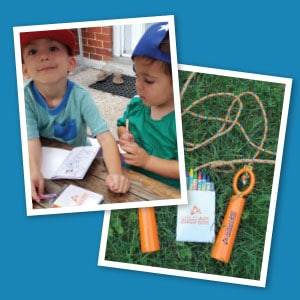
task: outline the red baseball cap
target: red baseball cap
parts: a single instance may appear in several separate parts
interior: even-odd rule
[[[23,32],[20,35],[21,48],[22,48],[27,45],[27,44],[33,40],[47,38],[45,39],[50,39],[55,40],[67,46],[69,50],[69,54],[72,56],[76,55],[75,54],[75,48],[76,42],[74,33],[70,30],[49,30],[47,31]]]

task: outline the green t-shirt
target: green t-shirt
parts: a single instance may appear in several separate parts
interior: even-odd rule
[[[177,138],[176,131],[175,114],[174,110],[159,120],[152,120],[150,114],[150,107],[144,105],[142,101],[139,97],[134,97],[129,103],[123,116],[117,120],[117,126],[125,126],[127,115],[129,119],[129,129],[134,138],[136,143],[141,147],[149,154],[161,158],[169,160],[178,160]],[[172,179],[161,176],[138,167],[130,166],[126,166],[164,183],[179,189],[180,185],[179,179]]]
[[[90,94],[87,90],[75,83],[69,80],[67,86],[67,91],[62,101],[57,107],[50,109],[39,92],[35,87],[33,81],[29,81],[24,87],[27,134],[27,138],[30,139],[42,137],[55,139],[75,146],[82,146],[88,144],[87,139],[87,127],[89,127],[93,136],[96,136],[101,133],[109,130],[106,121],[102,118],[96,105]]]

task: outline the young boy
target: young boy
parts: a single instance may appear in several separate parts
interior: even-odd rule
[[[150,27],[141,38],[133,52],[132,57],[136,74],[136,87],[138,95],[131,100],[122,118],[119,118],[117,122],[120,145],[125,152],[124,157],[125,162],[129,167],[176,188],[180,187],[176,128],[175,119],[173,90],[172,79],[168,24],[164,22],[155,24]]]
[[[85,89],[68,79],[68,74],[76,68],[76,60],[74,56],[75,43],[75,36],[71,30],[48,30],[50,31],[25,32],[20,34],[22,54],[22,65],[24,78],[32,79],[24,86],[28,144],[32,199],[40,202],[40,195],[44,193],[44,181],[41,171],[42,155],[40,137],[52,138],[76,146],[87,145],[87,126],[91,129],[92,135],[96,137],[103,150],[103,156],[108,172],[106,183],[109,189],[116,193],[125,193],[130,187],[128,178],[123,175],[119,153],[115,140],[111,134],[105,121],[101,116],[90,94]]]

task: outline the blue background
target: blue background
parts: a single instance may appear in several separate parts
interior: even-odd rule
[[[1,223],[0,270],[1,278],[0,299],[18,299],[28,297],[35,299],[66,298],[71,299],[131,298],[182,299],[188,297],[222,297],[226,299],[263,299],[276,297],[283,291],[293,294],[298,292],[299,274],[298,222],[299,214],[299,135],[300,120],[299,115],[300,46],[299,39],[300,20],[296,1],[214,1],[125,1],[94,1],[71,3],[56,1],[42,2],[33,0],[29,2],[8,1],[0,12],[1,27],[0,67],[2,88],[1,102],[2,112],[0,123],[2,144],[1,151]],[[28,217],[26,216],[16,77],[12,27],[16,26],[152,16],[175,14],[178,58],[179,63],[268,75],[293,78],[293,84],[278,197],[266,288],[253,287],[209,281],[110,268],[98,267],[97,262],[102,226],[103,212],[98,212]]]

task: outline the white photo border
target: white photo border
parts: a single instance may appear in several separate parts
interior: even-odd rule
[[[188,71],[192,72],[241,78],[277,83],[285,84],[285,88],[279,133],[276,159],[273,180],[267,227],[266,234],[261,271],[259,280],[246,279],[227,276],[216,275],[186,271],[156,267],[147,266],[135,264],[123,263],[113,261],[105,260],[106,246],[108,235],[110,215],[111,211],[106,211],[104,215],[98,261],[98,266],[102,266],[139,271],[193,278],[229,283],[260,287],[265,287],[266,285],[268,265],[270,253],[273,227],[275,214],[281,167],[286,129],[292,84],[292,79],[288,78],[263,75],[218,69],[194,66],[179,64],[178,69],[182,71]]]
[[[181,113],[179,87],[177,61],[177,53],[175,32],[174,15],[166,15],[164,16],[143,17],[120,19],[93,21],[53,24],[49,24],[13,27],[15,55],[18,91],[20,125],[22,149],[25,192],[27,216],[55,214],[62,213],[69,213],[91,211],[99,211],[117,209],[125,209],[129,208],[165,206],[183,204],[187,204],[187,193],[184,154],[181,117]],[[180,188],[181,198],[177,199],[169,199],[122,203],[108,204],[103,204],[88,208],[82,207],[47,208],[48,209],[33,209],[32,204],[30,178],[29,163],[25,109],[23,85],[23,78],[21,60],[20,37],[21,32],[39,31],[53,29],[60,29],[83,28],[106,26],[140,24],[156,22],[169,22],[169,31],[171,54],[174,99],[177,136],[178,155],[180,172]]]

